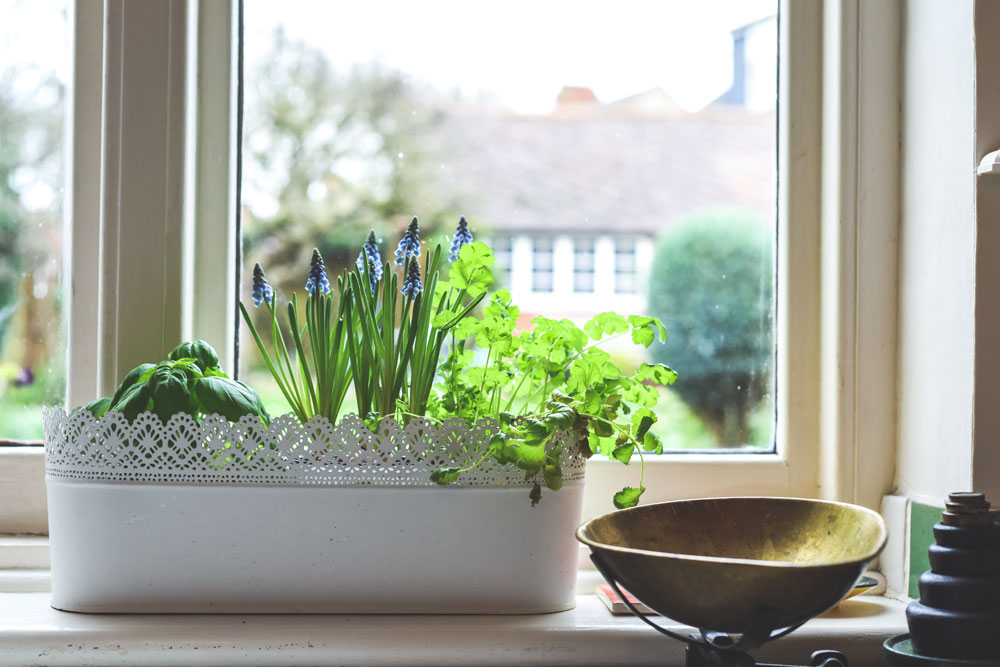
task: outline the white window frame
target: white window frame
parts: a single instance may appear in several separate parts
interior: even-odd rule
[[[891,67],[898,62],[898,45],[862,25],[899,25],[895,3],[782,1],[779,127],[779,211],[777,247],[777,452],[770,454],[723,455],[695,454],[647,459],[644,502],[689,497],[742,494],[823,497],[853,501],[874,507],[891,485],[895,424],[895,354],[876,354],[895,349],[895,324],[884,321],[896,308],[893,197],[859,197],[862,173],[874,167],[890,178],[897,172],[898,146],[873,139],[896,123],[896,101],[885,101],[885,89],[897,89]],[[69,404],[79,404],[113,389],[115,378],[137,361],[161,355],[168,343],[195,331],[211,340],[232,340],[236,258],[233,243],[235,175],[235,0],[172,0],[126,4],[125,0],[77,0],[74,21],[76,61],[70,192],[76,193],[66,210],[72,224],[69,302]],[[0,483],[0,532],[45,532],[44,509],[32,519],[16,515],[26,496],[45,499],[40,448],[30,452],[0,452],[0,481],[17,476],[23,487]],[[637,467],[596,459],[589,462],[585,516],[608,512],[611,492],[636,482]],[[142,60],[163,75],[134,88],[118,86]],[[162,101],[167,90],[175,94],[158,118],[137,110],[151,96]],[[137,263],[124,249],[162,243],[162,253]],[[174,137],[152,150],[135,136],[140,126],[147,135]],[[866,471],[857,474],[859,445],[866,447]],[[859,68],[862,55],[866,63],[884,59],[884,68]],[[870,108],[876,127],[858,122]],[[876,290],[857,291],[859,275]],[[223,362],[233,367],[232,350],[225,349]],[[858,325],[875,320],[877,330]]]
[[[648,458],[644,502],[723,495],[763,495],[816,497],[857,503],[876,509],[892,486],[896,439],[897,237],[898,224],[900,7],[897,3],[863,3],[858,0],[815,2],[781,0],[779,19],[778,201],[777,266],[776,452],[767,454],[726,455],[698,454]],[[635,472],[611,461],[591,460],[583,515],[593,516],[609,510],[605,498],[617,488],[635,482]]]

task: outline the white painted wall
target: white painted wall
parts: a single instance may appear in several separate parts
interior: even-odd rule
[[[972,487],[974,390],[976,201],[975,162],[975,102],[974,1],[907,0],[904,7],[900,267],[899,381],[899,430],[896,481],[898,492],[913,496],[939,499],[953,491]]]
[[[977,178],[976,202],[977,216],[976,256],[976,342],[973,488],[984,493],[996,504],[1000,504],[1000,390],[1000,294],[996,288],[1000,282],[1000,225],[1000,176],[985,175]],[[994,37],[1000,29],[1000,3],[978,0],[975,8],[976,52],[976,136],[975,157],[977,162],[983,156],[1000,148],[1000,70],[995,66],[1000,60],[1000,45]]]

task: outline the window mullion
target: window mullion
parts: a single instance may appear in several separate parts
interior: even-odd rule
[[[70,287],[66,291],[68,344],[66,365],[67,405],[79,405],[91,401],[98,392],[97,365],[98,336],[95,316],[101,271],[99,263],[100,241],[101,171],[95,167],[101,159],[102,96],[103,92],[102,53],[104,18],[103,6],[95,3],[79,0],[72,5],[73,65],[73,79],[69,89],[66,146],[67,183],[65,189],[64,220],[65,245],[64,274]]]
[[[105,4],[103,125],[103,146],[101,160],[100,278],[98,320],[98,383],[102,394],[110,394],[123,374],[141,362],[162,358],[181,339],[183,219],[187,18],[188,4],[185,0],[133,4],[122,0],[108,0]]]
[[[824,20],[824,63],[822,225],[822,363],[820,492],[823,497],[879,508],[882,496],[892,488],[896,438],[897,332],[898,293],[900,29],[898,4],[846,1],[826,4]]]
[[[822,43],[822,6],[817,3],[805,3],[782,0],[780,8],[778,198],[777,277],[776,439],[778,452],[794,473],[789,479],[788,494],[814,496],[818,488],[818,457],[820,380],[819,365],[820,327],[820,239],[822,55],[816,44]]]
[[[189,209],[186,214],[184,299],[187,305],[182,337],[205,339],[217,349],[223,369],[235,370],[235,308],[237,247],[236,154],[239,139],[237,133],[238,3],[234,0],[192,2],[190,34],[196,37],[189,52],[188,85],[189,96],[187,198]]]

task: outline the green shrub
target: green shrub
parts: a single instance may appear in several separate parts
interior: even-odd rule
[[[773,227],[742,210],[722,209],[695,212],[674,224],[660,236],[650,273],[649,313],[662,319],[670,333],[666,344],[653,347],[654,360],[669,361],[680,377],[674,389],[717,437],[720,445],[730,447],[751,444],[748,417],[768,392],[773,364]]]

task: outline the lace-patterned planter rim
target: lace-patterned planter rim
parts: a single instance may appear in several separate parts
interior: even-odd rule
[[[472,427],[456,417],[439,424],[425,418],[415,418],[404,426],[393,419],[384,419],[374,433],[357,417],[349,414],[334,426],[325,417],[315,417],[303,424],[290,414],[276,417],[268,428],[251,415],[232,423],[217,414],[206,417],[200,423],[188,414],[174,414],[165,425],[154,413],[142,413],[131,423],[119,412],[110,412],[98,419],[83,409],[68,414],[59,407],[44,410],[44,428],[46,471],[52,477],[101,481],[168,483],[234,484],[409,487],[436,486],[429,478],[432,471],[449,466],[465,467],[481,458],[498,426],[494,419],[481,419]],[[473,472],[464,474],[452,486],[532,486],[522,471],[487,460]],[[578,451],[577,436],[568,430],[554,433],[547,447],[559,450],[564,483],[582,481],[586,460]]]

